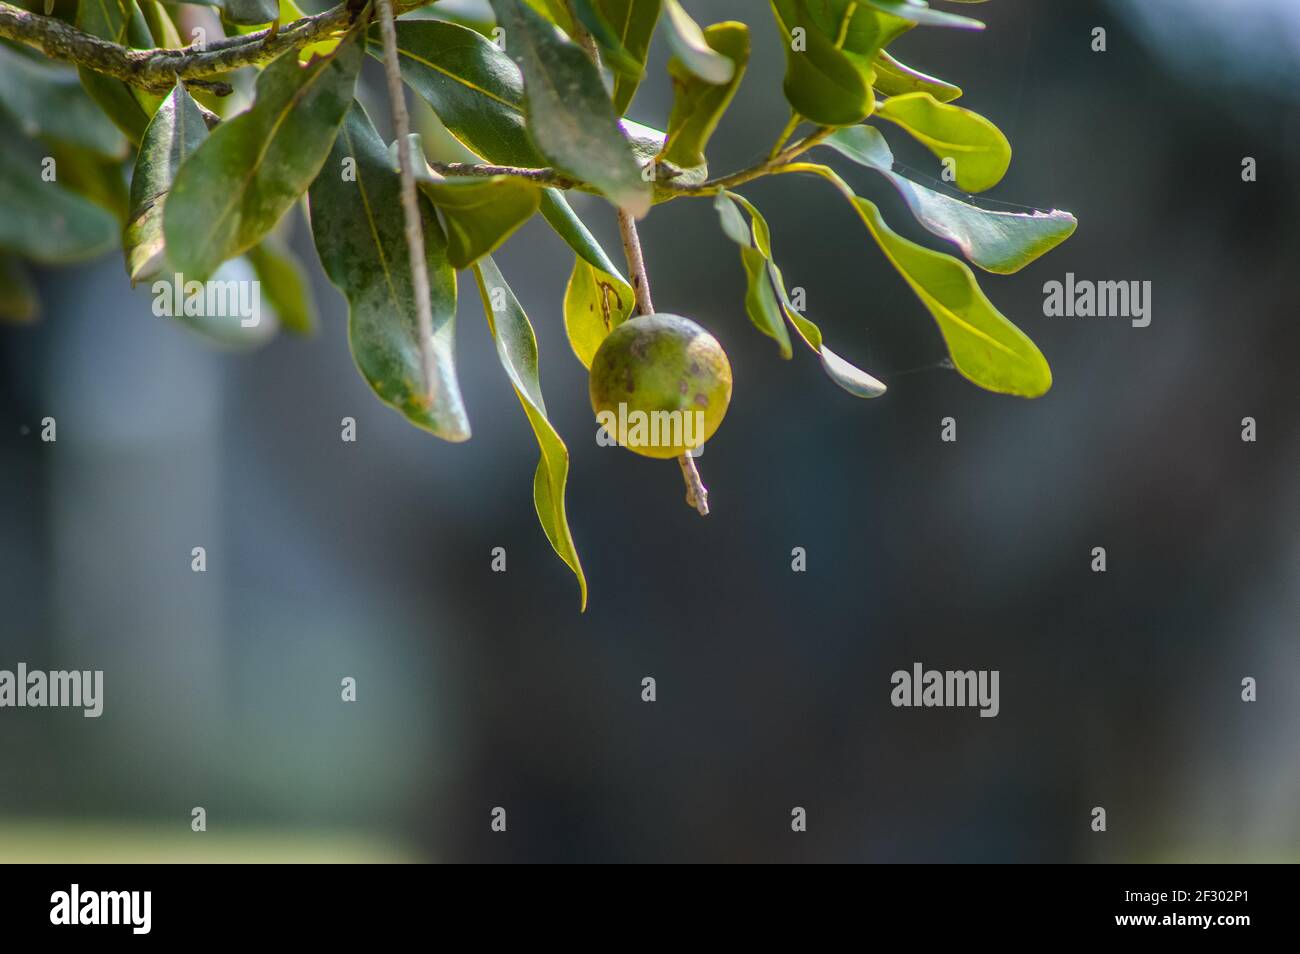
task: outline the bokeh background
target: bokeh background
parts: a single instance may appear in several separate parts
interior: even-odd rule
[[[568,512],[593,592],[588,612],[536,523],[530,493],[537,446],[492,348],[472,281],[463,281],[457,347],[475,439],[452,447],[411,428],[369,394],[346,349],[344,300],[321,275],[300,220],[292,240],[312,265],[321,329],[310,341],[282,336],[249,353],[225,352],[151,311],[148,289],[129,290],[119,256],[38,275],[45,315],[36,325],[0,329],[0,667],[104,669],[106,709],[97,721],[70,710],[0,710],[0,860],[869,861],[1300,861],[1300,426],[1295,173],[1300,172],[1300,7],[1290,0],[994,1],[974,9],[987,33],[919,29],[896,44],[901,56],[963,85],[966,104],[998,122],[1016,148],[1011,174],[988,198],[1078,214],[1077,236],[1015,277],[981,277],[989,296],[1041,346],[1055,370],[1054,390],[1034,403],[986,394],[943,367],[939,332],[832,189],[790,176],[741,189],[771,220],[778,259],[834,348],[890,383],[886,398],[863,403],[836,389],[805,350],[786,363],[744,317],[742,267],[707,201],[661,206],[641,227],[658,307],[694,316],[723,340],[736,372],[730,418],[700,460],[715,512],[703,520],[685,506],[677,466],[597,446],[583,372],[564,339],[560,302],[573,256],[540,222],[528,225],[497,258],[537,327],[547,405],[573,456]],[[766,5],[753,0],[693,0],[697,20],[743,19],[754,24],[754,64],[709,152],[715,173],[761,157],[784,122],[781,48]],[[890,707],[890,673],[919,661],[927,667],[1001,670],[1001,715]],[[1043,283],[1065,277],[1153,282],[1153,323],[1042,317]],[[660,39],[632,118],[662,126],[671,100]],[[921,236],[884,181],[826,154],[906,235]],[[577,205],[611,252],[618,251],[612,215],[594,199]],[[890,128],[900,163],[933,177],[934,158]],[[191,547],[207,547],[208,572],[190,572]],[[1090,572],[1092,547],[1107,547],[1109,572]],[[341,417],[358,420],[359,442],[340,442]],[[489,831],[492,807],[508,809],[508,833]],[[58,419],[57,444],[38,439],[43,416]],[[943,416],[958,419],[958,442],[939,442]],[[208,832],[190,833],[191,807],[207,809]],[[808,832],[790,832],[791,807],[807,808]],[[1240,701],[1242,677],[1258,679],[1259,702]],[[342,677],[358,679],[358,702],[340,702]],[[1090,831],[1092,807],[1107,808],[1108,832]],[[1242,157],[1258,159],[1258,182],[1241,181]],[[1242,417],[1258,420],[1258,442],[1241,442]],[[658,702],[640,701],[642,677],[657,679]],[[495,546],[507,548],[508,572],[489,571]],[[807,548],[808,572],[790,571],[794,546]],[[1108,30],[1108,52],[1090,50],[1095,26]],[[366,74],[372,102],[382,103],[382,77]]]

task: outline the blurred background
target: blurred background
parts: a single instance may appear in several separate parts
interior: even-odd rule
[[[1054,368],[1054,390],[1033,403],[982,392],[945,367],[939,331],[836,194],[814,178],[786,177],[741,188],[771,221],[777,259],[835,349],[891,385],[883,400],[860,402],[833,386],[806,349],[786,363],[744,317],[742,266],[708,201],[659,206],[641,227],[657,306],[705,323],[730,353],[737,387],[728,420],[699,461],[715,510],[703,520],[685,505],[677,466],[597,446],[583,368],[568,349],[560,306],[573,255],[540,221],[524,227],[497,258],[537,329],[547,408],[572,452],[568,513],[592,590],[588,612],[537,524],[530,493],[537,446],[494,353],[472,280],[462,280],[457,348],[475,439],[452,447],[413,429],[370,394],[347,352],[345,301],[323,278],[300,216],[290,239],[311,266],[321,331],[232,353],[151,312],[148,288],[129,289],[119,253],[78,268],[38,271],[43,320],[0,329],[0,668],[104,669],[104,715],[46,709],[0,710],[0,860],[863,861],[1300,861],[1300,426],[1296,216],[1300,209],[1300,6],[1290,0],[996,1],[970,8],[988,31],[915,30],[892,47],[911,64],[957,82],[1014,144],[1013,169],[989,199],[1077,214],[1077,236],[1015,277],[980,276],[988,296],[1039,344]],[[760,158],[784,123],[781,47],[766,4],[751,0],[694,0],[686,5],[701,23],[740,17],[754,26],[754,62],[709,152],[715,174]],[[892,708],[890,674],[917,662],[934,669],[1000,669],[1001,711]],[[1043,285],[1070,272],[1082,279],[1153,282],[1153,322],[1042,317]],[[630,117],[662,128],[671,100],[661,36]],[[823,154],[906,235],[922,236],[884,180]],[[891,128],[886,132],[904,166],[935,177],[934,157]],[[619,245],[609,209],[579,198],[577,208],[613,254]],[[192,547],[207,548],[208,572],[190,572]],[[1109,572],[1090,572],[1094,546],[1107,548]],[[508,832],[489,830],[493,807],[508,809]],[[207,833],[190,832],[192,807],[207,809]],[[939,441],[944,416],[958,420],[957,443]],[[1090,831],[1092,807],[1106,807],[1108,832]],[[792,807],[807,809],[807,833],[790,831]],[[342,417],[358,421],[358,442],[340,441]],[[491,573],[491,549],[506,548],[508,572]],[[807,573],[791,572],[791,548],[807,549]],[[43,417],[57,418],[57,443],[40,441]],[[1245,676],[1258,679],[1258,702],[1240,701]],[[1244,156],[1258,159],[1258,182],[1241,181]],[[382,103],[382,76],[366,73],[371,102]],[[339,700],[343,677],[357,679],[357,702]],[[1240,440],[1244,416],[1258,421],[1258,442]],[[641,702],[643,677],[657,679],[657,702]],[[1091,51],[1096,26],[1107,29],[1107,52]]]

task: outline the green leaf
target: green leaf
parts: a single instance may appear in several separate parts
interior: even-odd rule
[[[884,12],[920,25],[982,30],[985,26],[982,22],[967,17],[931,9],[923,0],[864,0],[870,5]]]
[[[49,154],[56,160],[59,183],[110,212],[121,223],[125,223],[129,207],[128,187],[124,166],[120,160],[108,159],[88,150],[60,143],[49,144]]]
[[[880,132],[870,126],[856,126],[837,130],[822,143],[851,159],[886,176],[897,189],[916,218],[929,231],[956,244],[966,258],[984,270],[1001,274],[1013,274],[1066,240],[1077,229],[1077,219],[1067,212],[1055,211],[1030,214],[988,211],[927,188],[894,172],[892,153]]]
[[[40,306],[35,287],[19,260],[12,256],[0,254],[0,322],[13,322],[26,323],[34,320],[39,316]]]
[[[926,92],[942,103],[950,102],[959,98],[962,94],[960,87],[914,69],[899,61],[885,50],[881,50],[875,61],[875,88],[888,96],[898,96],[916,92]]]
[[[258,77],[253,107],[218,126],[180,168],[164,207],[164,231],[168,258],[188,279],[203,280],[223,261],[241,253],[261,240],[312,182],[323,165],[349,105],[362,53],[355,41],[342,43],[334,55],[299,66],[295,49],[287,51],[266,67]]]
[[[644,55],[639,59],[623,46],[622,38],[617,30],[606,18],[594,0],[572,0],[574,10],[579,20],[596,42],[601,52],[603,61],[615,74],[633,77],[639,80],[644,74]]]
[[[1006,173],[1011,159],[1011,146],[1005,136],[992,122],[970,110],[940,102],[924,91],[890,98],[879,105],[875,114],[902,127],[941,159],[955,160],[955,182],[960,189],[970,193],[985,191],[998,183]]]
[[[165,246],[163,231],[163,212],[165,201],[182,162],[207,138],[208,132],[199,109],[182,84],[177,84],[155,114],[144,134],[132,175],[128,221],[123,237],[127,271],[132,283],[152,276],[164,268]]]
[[[495,250],[539,209],[540,190],[529,182],[510,176],[471,178],[442,177],[428,166],[418,136],[413,134],[411,154],[418,186],[440,211],[447,231],[449,260],[456,269],[465,268],[480,257]]]
[[[810,172],[826,178],[847,198],[884,253],[936,319],[956,369],[975,384],[991,391],[1035,398],[1049,391],[1052,381],[1049,365],[1034,343],[1000,313],[984,295],[970,269],[955,258],[913,243],[891,231],[874,203],[855,195],[843,180],[826,166],[800,163],[792,170]]]
[[[700,80],[679,58],[671,60],[668,67],[674,86],[674,101],[662,158],[684,169],[705,164],[704,150],[741,81],[748,62],[750,50],[748,27],[744,23],[726,22],[710,26],[704,32],[704,39],[710,48],[727,57],[735,66],[731,82],[719,85]]]
[[[131,87],[118,80],[79,66],[78,71],[83,87],[104,113],[126,136],[133,144],[138,144],[142,138],[158,99]],[[133,0],[78,0],[76,26],[86,32],[115,44],[129,46],[134,17],[141,16]]]
[[[454,350],[456,278],[432,204],[422,194],[418,198],[423,225],[434,325],[431,343],[434,353],[432,401],[427,394],[401,202],[399,176],[392,169],[388,151],[359,103],[352,105],[328,159],[309,191],[310,217],[315,244],[325,273],[349,301],[349,338],[356,365],[380,399],[403,414],[413,424],[449,441],[468,440],[470,433],[455,369]],[[355,179],[344,178],[350,170]]]
[[[477,155],[492,163],[536,167],[548,164],[528,138],[523,111],[524,87],[521,73],[515,63],[481,34],[456,24],[434,20],[399,20],[396,25],[400,67],[405,82],[426,100],[452,135]],[[382,47],[372,42],[369,53],[382,61]]]
[[[540,522],[555,551],[577,577],[584,612],[587,604],[587,584],[567,520],[565,508],[565,490],[569,467],[569,453],[563,441],[548,419],[540,386],[536,337],[527,316],[489,255],[475,263],[474,271],[487,320],[496,345],[499,358],[524,409],[538,441],[541,455],[534,477],[534,501]]]
[[[773,288],[779,303],[776,321],[781,327],[782,335],[786,335],[780,314],[789,320],[806,344],[818,355],[824,370],[835,383],[853,395],[862,398],[874,398],[885,394],[886,386],[869,374],[856,367],[825,346],[818,326],[801,315],[790,300],[781,271],[774,259],[769,226],[757,208],[738,194],[724,191],[718,194],[715,205],[721,216],[724,233],[742,245],[742,258],[755,261],[746,261],[747,274],[753,268],[750,297],[759,296],[766,299],[766,294],[754,286]],[[767,268],[765,277],[758,274],[758,261],[753,258],[756,251]],[[741,206],[750,214],[751,226],[746,227],[740,211]],[[753,247],[746,251],[752,236]],[[771,307],[765,302],[763,306],[765,311]],[[764,321],[770,321],[765,312]]]
[[[634,292],[591,233],[573,211],[562,194],[556,190],[546,190],[542,197],[541,210],[544,218],[575,252],[575,263],[565,292],[564,315],[566,331],[572,350],[584,367],[589,368],[596,352],[608,333],[631,316],[635,308]]]
[[[234,24],[245,25],[256,25],[268,23],[278,18],[280,13],[278,0],[199,0],[203,5],[212,6],[222,10],[225,19]]]
[[[792,354],[791,342],[773,286],[768,266],[770,259],[770,237],[766,223],[748,203],[733,193],[722,191],[716,197],[715,206],[721,218],[724,232],[740,245],[742,263],[747,277],[747,289],[745,299],[746,311],[752,322],[759,330],[776,341],[782,358],[789,359]],[[735,202],[744,203],[751,212],[753,241],[743,223]]]
[[[662,5],[661,0],[595,0],[597,8],[614,29],[621,45],[631,60],[640,67],[637,73],[617,73],[614,78],[612,98],[615,111],[619,116],[626,114],[645,71],[650,43],[659,18]]]
[[[812,19],[804,0],[772,0],[772,7],[782,34],[787,66],[783,88],[787,99],[795,112],[820,125],[837,126],[858,123],[872,112],[874,101],[871,89],[854,62],[829,39]],[[793,30],[802,29],[799,41],[795,40]]]
[[[186,315],[183,310],[175,314],[175,319],[189,331],[222,348],[240,351],[248,351],[266,344],[276,336],[280,322],[274,308],[268,309],[262,307],[260,285],[255,284],[258,276],[247,255],[224,262],[213,274],[206,285],[197,286],[205,291],[220,287],[239,290],[247,288],[256,296],[256,323],[245,324],[253,319],[252,314],[246,318],[235,309],[223,308],[217,315]],[[161,296],[174,296],[178,276],[174,273],[169,276],[159,277],[151,284],[150,289],[156,300]],[[182,280],[182,301],[189,296],[184,293],[186,283]]]
[[[0,116],[7,113],[24,134],[86,149],[108,158],[121,159],[127,154],[127,140],[87,94],[74,70],[35,59],[0,44]]]
[[[255,272],[263,294],[275,312],[281,325],[295,334],[308,335],[315,333],[315,308],[307,274],[302,264],[288,246],[272,234],[247,252],[246,257]]]
[[[736,67],[733,59],[719,52],[709,44],[701,28],[686,12],[678,0],[663,0],[667,10],[668,36],[671,48],[683,67],[703,82],[716,85],[728,84],[732,81]]]
[[[523,73],[525,84],[525,112],[527,129],[538,150],[558,169],[600,190],[612,203],[640,218],[648,211],[653,195],[652,185],[644,179],[623,133],[596,66],[585,52],[517,0],[491,0],[499,22],[506,32],[507,48]]]
[[[66,188],[57,181],[46,181],[43,173],[49,168],[47,151],[11,133],[0,138],[0,248],[14,252],[34,261],[47,264],[66,264],[95,257],[116,247],[121,227],[111,213]]]
[[[877,55],[898,37],[915,27],[914,23],[872,8],[859,0],[805,0],[808,13],[816,27],[852,62],[869,87],[874,81]]]

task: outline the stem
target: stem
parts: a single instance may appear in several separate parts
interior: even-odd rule
[[[56,19],[38,15],[0,0],[0,38],[15,40],[44,53],[49,58],[73,63],[153,93],[167,94],[178,80],[195,80],[271,60],[287,50],[297,49],[348,29],[364,15],[360,3],[344,2],[319,14],[308,16],[276,29],[265,29],[208,43],[206,49],[184,48],[135,49],[112,43]],[[425,5],[428,0],[393,0],[399,13]]]
[[[769,161],[773,160],[780,155],[786,143],[793,134],[803,119],[798,112],[792,110],[791,117],[789,121],[778,137],[768,157]]]
[[[619,207],[617,216],[622,242],[635,296],[637,314],[648,315],[655,312],[641,244],[635,220],[631,214]],[[677,458],[686,488],[686,502],[702,516],[708,516],[707,490],[702,482],[693,458],[688,454],[682,454]],[[574,26],[574,38],[586,51],[599,71],[600,67],[599,51],[591,34],[576,16],[573,0],[564,0]]]
[[[408,249],[424,377],[425,394],[431,406],[435,404],[436,367],[433,349],[433,323],[423,229],[410,153],[410,123],[399,66],[393,7],[393,0],[378,0],[384,55],[384,66],[398,146],[398,155],[406,242]]]

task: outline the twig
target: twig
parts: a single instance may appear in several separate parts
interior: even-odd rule
[[[408,249],[424,378],[424,392],[432,407],[436,397],[436,360],[433,350],[433,323],[423,229],[410,153],[410,121],[406,106],[398,56],[393,0],[377,0],[384,51],[384,66],[398,146],[398,156],[406,242]]]
[[[153,93],[165,94],[173,88],[176,81],[200,79],[271,60],[288,49],[297,49],[347,29],[360,18],[361,10],[358,4],[345,2],[322,13],[301,18],[276,30],[266,29],[209,42],[204,50],[190,46],[182,48],[133,49],[104,40],[54,18],[37,15],[0,0],[0,38],[15,40],[40,51],[52,59],[70,62]],[[398,13],[428,4],[428,0],[394,0]]]

